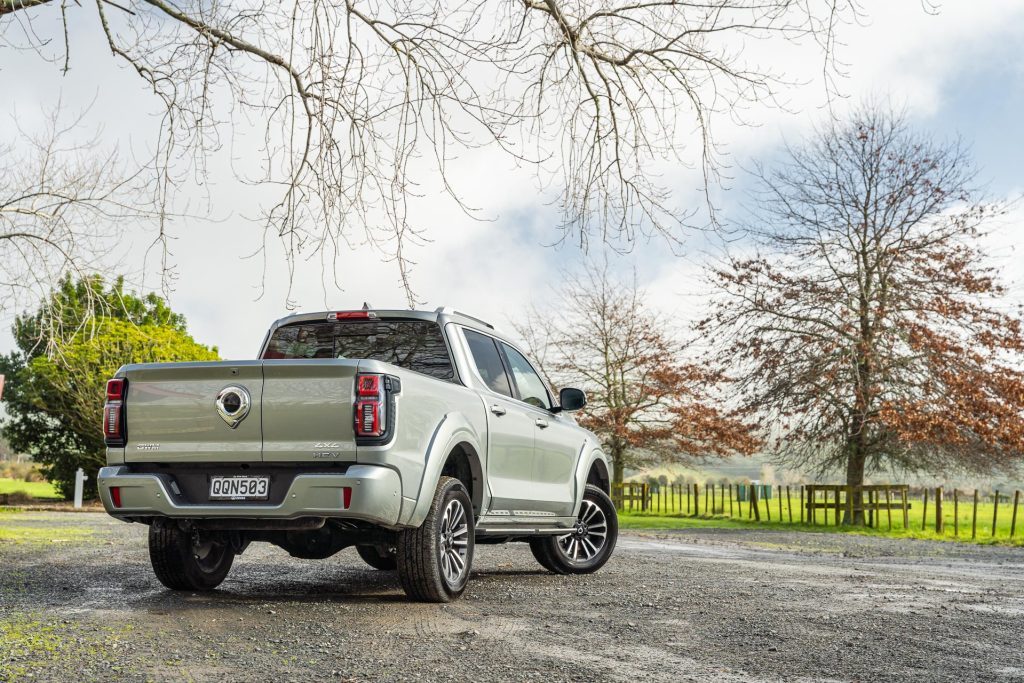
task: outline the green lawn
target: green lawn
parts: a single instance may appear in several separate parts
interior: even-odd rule
[[[18,492],[22,492],[31,497],[38,499],[61,499],[61,497],[49,482],[28,482],[12,479],[4,478],[0,478],[0,494],[8,494]]]

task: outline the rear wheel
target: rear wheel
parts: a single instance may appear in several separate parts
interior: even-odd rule
[[[618,526],[617,515],[612,501],[602,490],[592,485],[587,485],[578,517],[571,533],[560,536],[550,536],[531,539],[530,546],[535,557],[541,565],[550,571],[560,574],[581,574],[595,572],[603,566],[611,556],[617,540]]]
[[[358,555],[370,566],[378,570],[387,571],[394,571],[397,567],[396,552],[391,548],[369,545],[361,545],[356,547]]]
[[[222,583],[232,566],[235,553],[230,543],[218,534],[201,534],[196,530],[185,531],[175,524],[153,522],[149,530],[149,546],[151,563],[156,576],[164,586],[173,590],[188,590],[201,591],[212,590]]]
[[[420,527],[403,531],[399,534],[397,552],[397,566],[400,580],[407,595],[412,599],[430,602],[449,602],[461,596],[469,579],[474,551],[475,525],[471,500],[465,487],[457,478],[441,477],[427,517]]]

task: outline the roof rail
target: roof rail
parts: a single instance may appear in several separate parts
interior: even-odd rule
[[[442,306],[437,308],[435,312],[439,314],[450,315],[455,315],[472,320],[485,326],[490,329],[494,330],[495,328],[492,324],[474,316],[464,313],[447,306]]]

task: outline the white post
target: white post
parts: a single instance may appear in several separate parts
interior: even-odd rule
[[[74,508],[82,508],[83,496],[84,482],[89,478],[85,474],[82,468],[78,468],[76,472],[75,479],[74,504]]]

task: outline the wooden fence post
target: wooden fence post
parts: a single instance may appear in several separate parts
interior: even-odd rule
[[[902,507],[903,530],[905,531],[909,530],[908,492],[906,485],[900,487]]]
[[[805,503],[805,485],[800,485],[800,521],[802,525],[805,521],[805,516],[806,512]],[[806,516],[809,518],[809,515]]]
[[[840,485],[835,488],[834,513],[834,524],[838,527],[841,523],[841,517],[840,496],[842,488]]]
[[[977,533],[977,515],[978,501],[979,499],[978,494],[978,490],[979,489],[975,488],[973,498],[972,528],[972,540],[976,539]]]
[[[922,525],[922,531],[926,529],[927,516],[928,500],[928,490],[926,486],[923,495],[923,502]]]
[[[998,505],[999,507],[999,492],[1000,491],[996,490],[994,500],[993,519],[991,536],[993,539],[996,535],[997,531]]]
[[[729,483],[729,517],[732,518],[734,514],[734,508],[733,483]]]
[[[874,528],[876,524],[876,493],[874,489],[869,489],[868,494],[868,527]]]
[[[782,489],[782,485],[777,485],[778,505],[778,517],[780,524],[783,520],[783,512]]]
[[[846,486],[844,489],[846,495],[845,508],[846,523],[852,526],[854,517],[854,508],[853,504],[855,495],[854,493],[859,487]]]
[[[700,500],[699,493],[699,485],[695,482],[693,485],[694,505],[694,509],[693,516],[695,517],[699,516],[699,504]]]
[[[768,497],[766,500],[766,513],[767,521],[771,521],[771,516],[770,511],[771,505],[770,501],[771,487],[770,485],[758,485],[762,487],[767,486],[767,493]]]
[[[755,521],[760,522],[760,514],[758,496],[758,492],[757,494],[758,487],[751,485],[751,504],[753,509]]]
[[[1015,534],[1017,515],[1018,506],[1020,495],[1020,490],[1015,490],[1013,502],[1013,510],[1011,518],[1011,523],[1010,536],[1011,540]]]
[[[891,497],[890,489],[889,485],[886,485],[885,490],[885,494],[886,502],[888,530],[890,531],[892,530]]]
[[[954,538],[958,538],[959,526],[958,501],[958,489],[954,487],[953,497],[954,495]]]
[[[1015,490],[1013,502],[1013,510],[1011,518],[1011,523],[1010,536],[1011,540],[1015,534],[1017,515],[1018,506],[1020,495],[1020,490]]]
[[[936,488],[935,497],[935,525],[934,527],[937,534],[941,534],[944,532],[943,513],[943,487],[940,486]]]
[[[789,522],[791,524],[793,523],[792,506],[792,502],[790,490],[790,486],[788,484],[786,487],[786,494]]]

